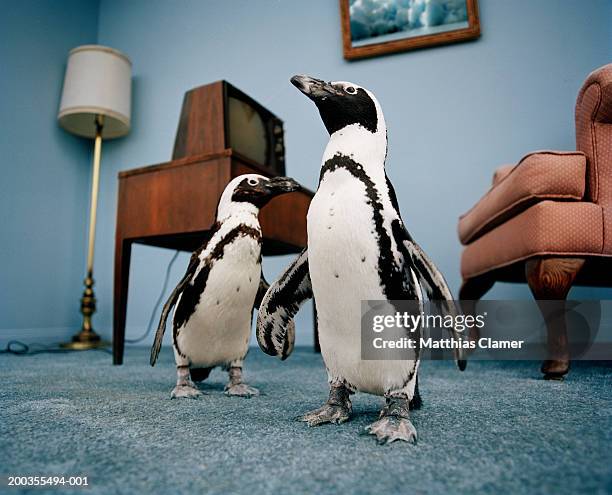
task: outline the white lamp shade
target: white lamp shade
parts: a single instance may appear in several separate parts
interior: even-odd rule
[[[104,115],[103,138],[113,138],[125,135],[129,132],[130,126],[131,98],[131,62],[127,56],[115,49],[98,45],[84,45],[71,50],[69,54],[58,118],[60,125],[69,132],[84,137],[95,137],[96,131],[95,119],[97,115]]]

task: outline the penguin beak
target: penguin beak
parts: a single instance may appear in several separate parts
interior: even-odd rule
[[[331,84],[319,79],[314,78],[306,75],[295,75],[290,80],[291,83],[305,95],[313,101],[331,96],[340,96],[343,94],[331,85]]]
[[[298,191],[301,189],[301,185],[293,179],[288,177],[276,177],[269,179],[266,185],[269,194],[272,196]]]

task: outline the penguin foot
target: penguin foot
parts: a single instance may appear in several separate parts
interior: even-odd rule
[[[196,399],[205,394],[201,391],[193,384],[183,384],[175,386],[171,393],[171,399],[180,398],[187,398]]]
[[[415,428],[409,419],[392,416],[386,416],[366,427],[367,434],[375,435],[379,444],[387,444],[399,440],[416,443],[417,439],[417,433]]]
[[[351,408],[344,405],[326,403],[325,405],[315,410],[309,412],[302,416],[298,417],[298,421],[306,422],[310,427],[317,426],[327,423],[338,424],[344,423],[350,419]]]
[[[349,420],[352,412],[352,405],[350,399],[351,392],[342,381],[330,383],[330,388],[329,397],[326,403],[321,407],[315,410],[309,412],[302,416],[296,419],[300,421],[305,422],[311,427],[327,423],[340,424]]]
[[[249,398],[256,396],[260,394],[259,390],[244,383],[240,383],[236,384],[228,384],[225,389],[225,395],[230,396]]]

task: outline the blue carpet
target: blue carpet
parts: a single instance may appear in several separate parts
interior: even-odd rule
[[[160,494],[357,493],[612,493],[612,395],[611,368],[577,362],[565,383],[541,381],[536,362],[470,362],[465,373],[459,373],[450,362],[427,362],[423,364],[420,384],[425,406],[412,416],[420,438],[417,446],[400,443],[379,447],[372,437],[360,435],[361,430],[376,418],[382,400],[361,393],[354,398],[354,419],[346,424],[310,428],[293,420],[297,415],[321,405],[327,396],[326,379],[320,356],[299,348],[287,362],[281,362],[253,349],[247,359],[246,379],[265,394],[253,399],[228,398],[222,395],[226,374],[216,369],[203,387],[209,394],[198,400],[169,400],[175,374],[170,349],[165,348],[155,369],[148,366],[148,348],[128,348],[124,367],[112,367],[109,354],[98,352],[27,356],[0,356],[0,474],[89,475],[89,494],[134,493]],[[17,489],[0,488],[7,493],[18,493]],[[35,494],[59,491],[36,489]]]

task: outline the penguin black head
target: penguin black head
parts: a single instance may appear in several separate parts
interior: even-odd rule
[[[264,206],[269,200],[278,195],[296,191],[302,187],[296,181],[288,177],[281,177],[267,178],[263,176],[254,174],[241,175],[242,180],[238,181],[233,190],[231,198],[233,202],[249,202],[260,208]]]
[[[300,190],[301,188],[300,184],[293,179],[288,177],[279,177],[269,178],[256,174],[245,174],[234,178],[226,186],[220,198],[217,210],[217,220],[221,220],[241,211],[247,206],[250,211],[255,207],[254,213],[261,208],[276,196]]]
[[[335,82],[328,82],[305,75],[295,75],[289,81],[314,102],[319,110],[322,120],[330,135],[347,126],[356,124],[373,133],[377,132],[379,122],[376,101],[373,95],[364,88],[352,83],[343,81]]]

